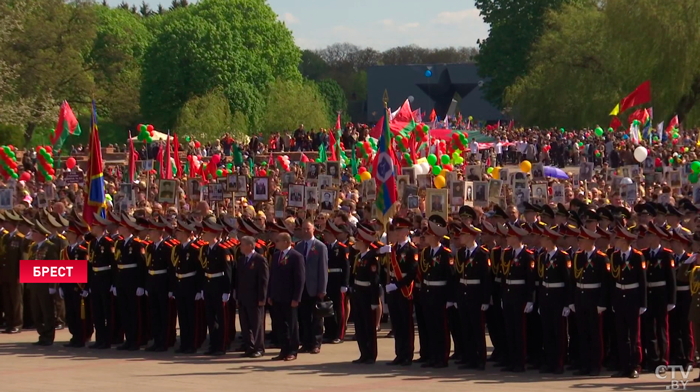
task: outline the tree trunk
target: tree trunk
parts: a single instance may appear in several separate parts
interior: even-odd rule
[[[676,106],[675,113],[678,117],[680,123],[683,123],[684,119],[700,98],[700,75],[696,75],[690,87],[690,91],[683,95]]]
[[[37,124],[36,123],[28,122],[24,134],[25,147],[28,145],[32,138],[34,130],[35,130]]]

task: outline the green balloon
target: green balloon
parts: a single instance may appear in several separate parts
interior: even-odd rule
[[[439,166],[434,166],[433,165],[432,170],[433,175],[437,176],[438,175],[442,172],[442,168]]]
[[[609,133],[613,133],[614,131],[612,127],[609,127],[608,130]]]
[[[492,174],[494,170],[494,168],[493,167],[489,167],[487,170],[488,175],[489,174]]]
[[[147,132],[145,133],[149,132],[147,130],[147,125],[143,125],[143,123],[140,128],[140,132],[142,133]]]
[[[691,173],[688,178],[690,183],[694,184],[698,182],[699,177],[698,173]]]
[[[187,143],[188,141],[188,144],[191,140],[190,136],[186,136],[185,139]]]
[[[231,170],[233,165],[233,163],[229,162],[226,166],[228,170]]]
[[[403,136],[399,134],[400,135],[396,135],[395,139],[397,143],[401,143],[403,139]]]
[[[427,133],[429,130],[430,129],[428,125],[424,125],[423,127],[423,131]]]
[[[446,155],[442,155],[440,160],[443,165],[449,164],[450,160],[450,158],[449,156],[445,154]]]
[[[357,182],[361,182],[361,176],[358,174],[357,173],[354,177]]]
[[[223,173],[222,169],[217,169],[216,173],[217,175],[217,177],[219,177],[223,175]]]
[[[563,133],[565,132],[565,129],[564,128],[560,128],[560,132]]]
[[[437,163],[437,156],[434,154],[429,154],[427,158],[428,163],[432,166],[435,166]]]
[[[603,132],[602,128],[598,127],[595,130],[595,134],[599,137],[603,136]]]
[[[411,160],[411,157],[409,153],[404,153],[404,158],[407,162]]]

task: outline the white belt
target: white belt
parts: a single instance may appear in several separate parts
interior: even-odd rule
[[[131,264],[119,264],[117,265],[118,269],[127,269],[136,268],[137,266],[137,264],[135,263]]]
[[[501,283],[502,279],[501,277],[497,277],[493,280],[497,283]]]
[[[506,281],[505,281],[507,285],[523,285],[526,283],[525,280],[510,280],[506,279]]]
[[[150,270],[148,271],[149,275],[158,275],[165,274],[167,273],[167,269],[162,269],[164,270]]]
[[[622,290],[626,290],[635,289],[639,287],[639,285],[640,284],[636,283],[625,285],[618,283],[616,283],[616,287]]]
[[[205,273],[205,276],[210,279],[213,278],[221,277],[225,275],[224,272],[221,272],[212,274]]]
[[[678,291],[688,291],[690,290],[690,286],[677,286],[676,289]]]
[[[331,273],[341,273],[342,271],[342,269],[340,268],[332,268],[328,269],[328,272]]]
[[[196,271],[194,271],[184,274],[176,274],[176,277],[179,279],[181,279],[195,276],[196,275]]]
[[[361,287],[370,287],[372,283],[365,281],[354,280],[354,284]]]
[[[438,287],[445,286],[447,285],[447,281],[427,281],[427,280],[423,283],[427,286]]]
[[[595,289],[603,287],[601,283],[588,284],[580,283],[576,283],[576,286],[581,289]]]
[[[421,283],[417,282],[415,282],[414,285],[416,288],[420,288],[422,285]]]
[[[92,268],[94,272],[100,272],[107,271],[111,270],[111,266],[105,266],[101,267],[94,267]]]
[[[482,282],[478,279],[459,279],[460,283],[466,285],[477,285],[481,283]]]
[[[649,282],[647,285],[647,287],[652,288],[658,287],[662,287],[666,286],[666,282],[664,281],[661,281],[657,282]]]
[[[542,285],[546,288],[564,288],[565,286],[566,285],[562,282],[558,283],[551,283],[543,282]]]

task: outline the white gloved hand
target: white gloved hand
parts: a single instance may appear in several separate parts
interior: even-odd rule
[[[604,307],[597,307],[597,310],[598,314],[601,314],[608,308]]]
[[[641,307],[640,307],[639,311],[639,315],[641,315],[646,312],[647,308]]]
[[[115,286],[111,286],[110,291],[116,298],[117,295],[117,291]]]
[[[145,297],[146,296],[150,295],[149,294],[147,290],[144,290]]]
[[[457,305],[453,302],[447,302],[446,305],[446,309],[450,309],[448,308],[452,307]]]
[[[226,293],[222,294],[222,300],[224,303],[228,302],[230,298],[230,294],[229,293]]]
[[[204,290],[201,290],[200,293],[200,299],[203,300],[204,300],[205,296],[204,298]]]
[[[346,293],[348,290],[348,288],[346,287],[341,287],[340,290],[341,293]]]
[[[173,299],[174,299],[174,297],[173,292],[168,292],[168,298]]]
[[[64,293],[62,289],[62,288],[59,287],[59,295],[61,299],[64,299]]]
[[[82,298],[86,298],[89,294],[89,291],[83,290],[80,295]]]
[[[202,294],[199,292],[197,292],[195,296],[195,301],[201,300],[202,298]]]
[[[56,289],[54,288],[49,288],[48,290],[50,295],[54,295],[56,293]]]
[[[371,305],[371,310],[375,310],[378,309],[379,305]]]
[[[668,304],[667,307],[667,312],[669,312],[673,310],[676,306],[677,305],[672,304]]]
[[[575,307],[575,305],[574,304],[570,304],[569,307],[569,308],[572,312],[576,312]]]
[[[502,299],[500,302],[501,309],[505,308],[504,307],[504,304]]]
[[[391,245],[384,245],[379,249],[378,254],[383,254],[390,253],[391,251]]]
[[[144,295],[145,291],[144,289],[139,287],[138,289],[137,287],[136,295],[139,297]]]
[[[481,311],[485,312],[486,311],[488,310],[490,305],[488,304],[482,304],[481,307]]]
[[[568,317],[570,315],[571,311],[569,307],[565,307],[563,308],[562,317]]]
[[[391,283],[387,285],[385,289],[387,293],[389,293],[393,291],[397,290],[397,285],[393,283]]]
[[[527,302],[524,311],[524,313],[531,313],[534,307],[534,306],[532,302]]]

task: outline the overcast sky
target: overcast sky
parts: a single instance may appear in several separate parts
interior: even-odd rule
[[[364,47],[372,47],[379,50],[383,50],[396,46],[415,44],[425,47],[467,46],[475,47],[477,39],[488,37],[488,26],[484,23],[472,1],[438,0],[421,1],[417,0],[283,0],[267,0],[272,8],[293,32],[297,45],[304,49],[315,49],[339,42],[348,42]],[[158,4],[169,5],[172,1],[146,0],[154,9]],[[113,6],[120,4],[122,0],[107,0]],[[127,3],[140,5],[142,0],[127,0]]]

